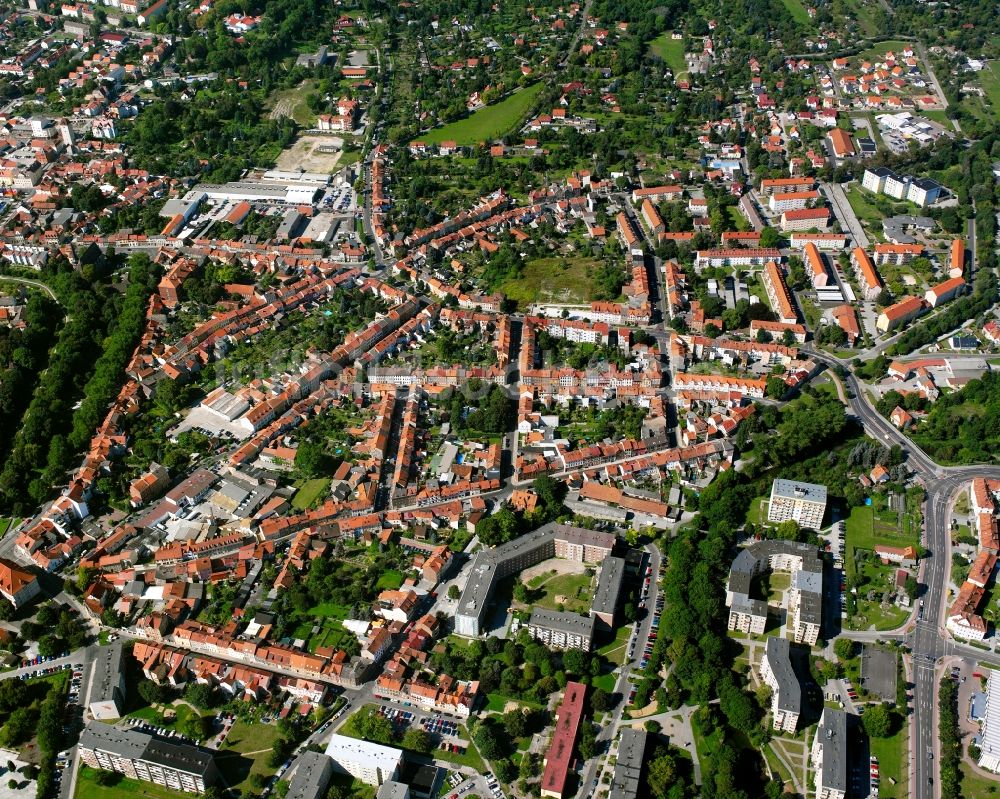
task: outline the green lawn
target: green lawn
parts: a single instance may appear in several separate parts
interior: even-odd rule
[[[908,761],[907,750],[907,726],[905,722],[898,722],[900,728],[893,737],[883,739],[870,738],[871,753],[878,758],[880,775],[879,792],[880,799],[895,799],[907,796],[907,779],[909,770],[906,766]],[[967,797],[977,795],[966,793]],[[895,786],[891,780],[895,780]]]
[[[863,222],[868,222],[872,224],[879,224],[883,217],[881,213],[878,209],[871,201],[865,191],[860,188],[860,185],[856,184],[851,186],[845,192],[848,200],[857,217]]]
[[[855,548],[873,550],[876,545],[899,546],[916,545],[918,541],[915,531],[903,532],[891,518],[896,515],[885,510],[877,514],[871,505],[853,508],[846,522],[847,534],[845,558],[849,563],[853,562],[852,552]],[[849,564],[847,569],[853,568]]]
[[[812,26],[812,20],[801,0],[782,0],[783,4],[796,23],[807,27]]]
[[[586,573],[581,574],[565,574],[553,576],[536,589],[543,594],[531,601],[533,605],[553,610],[558,609],[557,605],[562,605],[562,609],[568,612],[584,612],[588,610],[593,598],[591,587],[594,578]],[[557,603],[557,597],[563,600]]]
[[[993,779],[976,774],[963,760],[960,765],[962,796],[967,797],[981,797],[995,794],[1000,791],[1000,778]]]
[[[870,48],[860,53],[856,58],[859,63],[866,60],[871,61],[881,59],[885,53],[891,50],[899,57],[902,50],[911,43],[900,40],[890,40],[876,43]]]
[[[347,619],[349,615],[349,608],[342,605],[330,602],[325,602],[311,608],[307,611],[308,615],[315,617],[327,617],[342,620]]]
[[[298,510],[305,510],[311,507],[326,491],[330,483],[329,478],[315,478],[304,482],[299,488],[293,498],[291,503],[293,507]]]
[[[277,726],[265,724],[251,724],[237,720],[216,756],[216,764],[230,787],[238,789],[245,794],[250,793],[249,780],[252,774],[270,775],[277,770],[267,765],[267,760],[280,736]]]
[[[600,688],[604,690],[609,694],[613,692],[616,684],[616,675],[614,672],[610,672],[591,678],[591,686],[594,688]]]
[[[517,91],[502,101],[478,110],[466,118],[432,130],[417,137],[421,141],[433,144],[453,140],[459,145],[469,145],[491,140],[504,135],[517,126],[530,109],[534,101],[544,86],[540,82]]]
[[[676,40],[672,38],[670,33],[665,33],[650,42],[649,48],[652,53],[665,61],[677,78],[686,68],[684,44],[683,40]]]
[[[76,786],[75,799],[134,799],[138,797],[149,797],[153,799],[189,799],[190,794],[174,791],[152,783],[128,778],[121,775],[115,775],[116,781],[114,785],[106,786],[99,785],[96,778],[100,772],[87,766],[81,766]]]
[[[525,263],[520,277],[505,281],[499,288],[510,299],[518,303],[520,307],[539,301],[572,304],[585,304],[595,298],[597,289],[593,276],[601,264],[593,258],[577,256],[533,259]]]
[[[614,639],[598,649],[597,653],[615,664],[620,666],[624,659],[626,651],[626,647],[631,627],[628,625],[622,625],[616,630],[616,634]]]
[[[720,728],[716,728],[711,735],[706,737],[702,732],[697,720],[697,714],[691,715],[691,724],[695,746],[698,756],[700,762],[705,763],[710,756],[717,750],[723,741],[723,736]]]
[[[513,702],[523,706],[536,709],[539,709],[543,706],[537,703],[523,700],[501,694],[497,692],[491,692],[487,694],[487,700],[486,709],[495,712],[502,713],[507,703]]]
[[[986,94],[989,101],[989,106],[994,116],[1000,119],[1000,61],[990,61],[985,69],[979,72],[978,76],[980,84]]]
[[[10,527],[15,524],[18,520],[11,518],[0,518],[0,537],[6,534]]]
[[[402,573],[397,570],[391,569],[384,572],[379,578],[376,584],[376,588],[380,590],[398,590],[402,585],[404,578]]]

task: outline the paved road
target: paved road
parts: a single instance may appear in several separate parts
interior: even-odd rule
[[[836,216],[849,231],[856,245],[868,249],[870,242],[861,224],[850,205],[842,186],[835,183],[823,183],[819,186],[822,192],[830,201],[834,208]]]
[[[1000,479],[1000,468],[984,466],[958,467],[942,467],[880,415],[868,402],[863,386],[852,372],[844,379],[851,392],[850,407],[869,435],[890,444],[900,444],[907,457],[906,461],[926,488],[924,545],[928,555],[921,566],[921,580],[924,586],[923,600],[925,609],[923,620],[917,622],[908,640],[912,654],[914,697],[910,744],[913,779],[909,795],[921,799],[934,799],[937,791],[937,698],[938,664],[941,658],[952,653],[970,652],[984,660],[1000,663],[1000,657],[951,641],[943,626],[950,559],[950,529],[951,507],[959,491],[976,476]],[[819,359],[832,364],[833,360],[817,354]],[[929,750],[936,752],[933,758],[926,757]],[[881,632],[878,637],[884,639],[890,636]]]
[[[650,590],[646,599],[646,615],[638,624],[625,645],[631,648],[634,642],[634,655],[630,657],[627,650],[615,686],[615,694],[619,699],[618,705],[613,709],[611,718],[603,720],[597,740],[599,754],[586,763],[580,775],[579,787],[576,796],[580,799],[592,797],[595,790],[593,783],[594,779],[598,778],[598,786],[602,784],[601,777],[608,765],[607,760],[603,755],[605,744],[610,750],[610,744],[616,733],[624,711],[629,690],[628,674],[634,669],[638,672],[644,644],[650,631],[659,589],[658,582],[661,556],[658,548],[652,543],[644,548],[648,555],[648,564],[651,568]]]

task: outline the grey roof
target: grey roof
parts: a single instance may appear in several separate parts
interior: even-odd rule
[[[80,746],[88,749],[106,751],[117,756],[140,760],[185,773],[204,776],[214,770],[213,753],[191,744],[157,738],[150,734],[133,730],[122,730],[93,720],[84,729],[80,738]]]
[[[621,557],[609,556],[602,563],[597,587],[591,609],[591,613],[597,613],[614,614],[624,579],[625,561]]]
[[[124,668],[122,643],[120,640],[107,647],[99,649],[94,662],[95,673],[90,698],[91,703],[110,701],[121,702],[124,698],[121,693],[121,682]]]
[[[822,765],[822,783],[824,787],[841,791],[847,793],[847,715],[843,710],[832,708],[824,708],[816,734],[816,741],[822,745],[823,756]]]
[[[647,735],[645,731],[626,727],[621,730],[621,734],[616,762],[611,785],[610,795],[618,799],[636,799],[639,795],[640,785]]]
[[[777,539],[768,539],[756,542],[740,551],[732,563],[726,589],[732,596],[731,607],[748,613],[761,608],[753,604],[759,601],[748,597],[753,576],[766,567],[771,557],[780,554],[791,554],[801,557],[802,567],[793,574],[792,586],[799,591],[799,618],[806,623],[820,625],[822,617],[822,581],[823,563],[815,547],[810,544]],[[761,612],[753,615],[766,614],[766,606]]]
[[[772,488],[772,496],[802,500],[825,504],[827,500],[827,489],[825,485],[808,483],[804,482],[784,479],[775,479]]]
[[[392,780],[385,782],[380,786],[376,795],[376,799],[409,799],[410,795],[409,788],[406,784]]]
[[[583,635],[592,638],[595,630],[596,620],[593,616],[584,616],[574,613],[562,612],[539,608],[535,608],[530,615],[529,626],[538,627],[578,635]]]
[[[326,754],[306,750],[296,761],[293,767],[294,771],[285,799],[318,799],[325,794],[333,769],[332,761]]]
[[[765,652],[765,656],[778,684],[777,693],[777,707],[786,712],[800,713],[802,704],[801,687],[793,669],[790,658],[790,643],[786,638],[770,637],[767,641]]]

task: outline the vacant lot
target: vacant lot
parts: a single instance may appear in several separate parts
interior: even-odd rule
[[[989,107],[995,117],[1000,118],[1000,61],[991,61],[986,65],[988,66],[979,73],[979,78],[980,84],[987,96],[989,103]]]
[[[801,0],[782,0],[786,9],[797,23],[804,26],[811,26],[813,22]]]
[[[651,52],[663,60],[673,72],[676,78],[685,71],[686,66],[684,46],[683,40],[672,39],[670,33],[665,33],[651,41],[649,47]]]
[[[420,140],[430,143],[439,143],[443,141],[454,141],[459,145],[469,145],[491,140],[506,134],[516,127],[527,113],[543,86],[540,82],[516,91],[503,101],[476,111],[468,117],[442,127],[436,128],[420,136]]]
[[[316,478],[304,482],[299,488],[292,499],[292,507],[298,510],[305,510],[311,507],[326,491],[330,481],[326,478]]]
[[[600,265],[596,259],[578,256],[565,258],[557,257],[531,260],[526,263],[520,277],[506,281],[501,285],[500,290],[521,307],[537,302],[550,302],[568,304],[587,304],[594,298],[596,290],[593,277]]]
[[[315,135],[301,135],[292,146],[282,151],[276,160],[276,168],[284,170],[300,170],[325,174],[332,174],[340,163],[342,152],[336,143],[341,140],[329,136]]]
[[[268,98],[267,105],[270,110],[269,116],[274,120],[284,116],[293,118],[300,125],[307,128],[315,123],[315,116],[309,108],[305,99],[308,93],[313,90],[313,84],[307,80],[290,89],[277,90]]]

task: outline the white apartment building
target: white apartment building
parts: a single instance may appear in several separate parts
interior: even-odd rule
[[[847,791],[847,715],[843,710],[826,707],[823,711],[811,749],[811,760],[815,773],[815,799],[845,799]]]
[[[1000,671],[990,669],[987,687],[987,698],[985,712],[981,730],[980,757],[978,763],[979,767],[995,773],[1000,773]]]
[[[802,704],[801,687],[795,674],[790,659],[790,645],[788,639],[772,637],[767,639],[764,656],[761,661],[760,672],[761,679],[772,689],[772,701],[771,705],[773,729],[793,733],[797,727]]]
[[[329,742],[325,754],[332,759],[334,768],[338,772],[348,774],[369,785],[378,786],[387,781],[397,779],[404,755],[401,750],[337,734],[333,734]]]
[[[827,502],[827,488],[822,485],[789,480],[777,479],[773,481],[768,510],[768,522],[779,523],[789,520],[795,520],[801,527],[817,530],[821,528]]]

